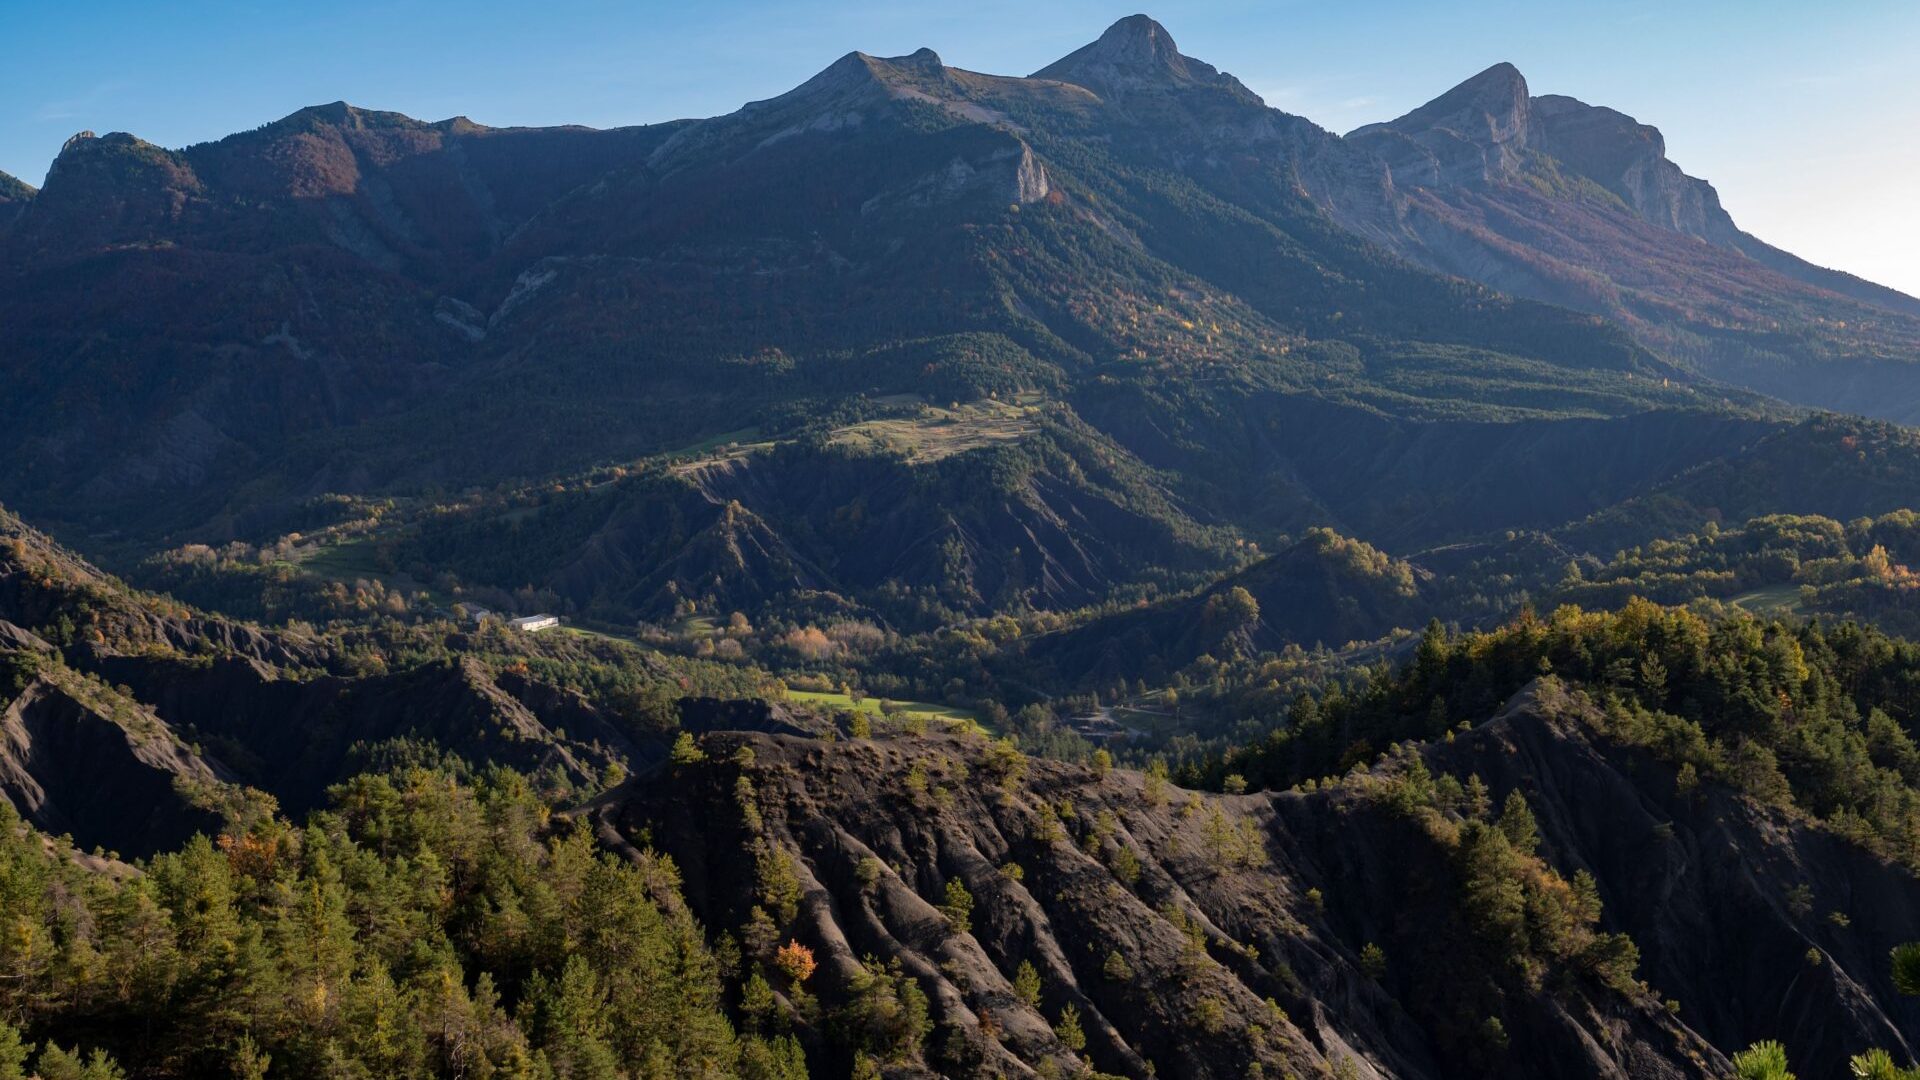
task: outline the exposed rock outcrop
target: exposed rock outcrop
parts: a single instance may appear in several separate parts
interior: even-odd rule
[[[752,852],[759,843],[791,856],[801,892],[791,932],[815,950],[827,977],[814,988],[832,1006],[864,957],[896,964],[926,990],[937,1026],[993,1070],[1016,1076],[1066,1056],[1049,1023],[1064,1005],[1078,1009],[1095,1066],[1124,1075],[1242,1077],[1251,1068],[1378,1077],[1702,1077],[1719,1075],[1725,1060],[1648,995],[1623,995],[1575,980],[1550,989],[1501,991],[1513,1044],[1492,1058],[1467,1050],[1473,1036],[1447,1015],[1447,986],[1508,985],[1457,936],[1447,856],[1420,830],[1350,791],[1233,797],[1150,794],[1138,774],[1097,777],[1085,769],[1032,760],[1010,781],[1007,760],[966,739],[822,742],[766,735],[715,734],[703,739],[710,763],[667,768],[606,795],[586,811],[616,847],[644,834],[676,857],[689,900],[715,928],[744,924],[761,889]],[[940,908],[955,880],[972,896],[968,928],[957,933]],[[1021,963],[1033,964],[1043,985],[1038,1006],[1021,1001],[1010,984]],[[1368,975],[1359,956],[1370,941],[1382,944],[1401,974]],[[1258,852],[1221,856],[1220,836],[1257,836]]]
[[[1404,201],[1404,230],[1375,236],[1428,266],[1476,279],[1508,292],[1613,316],[1651,347],[1722,380],[1819,407],[1850,410],[1905,421],[1920,412],[1920,400],[1901,366],[1872,361],[1920,352],[1920,300],[1798,259],[1739,229],[1709,182],[1688,175],[1668,157],[1662,132],[1620,112],[1560,95],[1532,95],[1520,71],[1502,62],[1397,119],[1356,129],[1345,138],[1387,164]],[[1866,339],[1844,331],[1826,345],[1804,339],[1814,325],[1840,330],[1848,323],[1871,328]],[[1876,385],[1878,396],[1853,389],[1858,382]]]
[[[41,676],[28,684],[0,709],[0,793],[26,821],[50,835],[69,835],[82,850],[102,847],[134,856],[177,847],[195,832],[217,832],[225,819],[223,803],[235,794],[232,775],[186,747],[148,710],[100,686],[69,677],[61,680]]]
[[[1018,1076],[1063,1053],[1049,1021],[1066,1004],[1079,1009],[1095,1066],[1124,1075],[1242,1076],[1249,1067],[1384,1077],[1705,1077],[1726,1075],[1725,1056],[1759,1038],[1787,1039],[1807,1076],[1833,1077],[1847,1055],[1878,1044],[1905,1054],[1920,1020],[1888,983],[1886,949],[1920,934],[1920,881],[1833,834],[1723,790],[1677,791],[1672,768],[1602,737],[1590,709],[1547,682],[1533,684],[1490,720],[1424,752],[1434,771],[1483,778],[1496,800],[1523,791],[1539,823],[1542,856],[1567,876],[1591,872],[1604,900],[1603,925],[1637,941],[1649,990],[1614,991],[1572,970],[1529,984],[1476,948],[1451,857],[1436,835],[1382,801],[1378,780],[1356,779],[1315,792],[1220,797],[1151,789],[1140,776],[1008,758],[966,738],[822,741],[781,735],[714,733],[702,739],[708,761],[638,776],[584,810],[616,848],[644,836],[676,857],[689,900],[715,929],[744,925],[767,893],[755,860],[785,852],[800,887],[789,933],[816,950],[825,979],[813,987],[831,1007],[865,957],[895,964],[926,991],[937,1026],[993,1069]],[[955,880],[972,896],[968,926],[957,932],[941,909]],[[1016,996],[1010,981],[1023,962],[1042,976],[1037,1008]],[[1486,1017],[1504,1018],[1497,1051],[1484,1041]],[[1370,943],[1387,959],[1362,961]]]
[[[1895,991],[1887,958],[1894,945],[1920,938],[1920,880],[1799,815],[1768,808],[1712,784],[1689,792],[1676,783],[1676,769],[1645,752],[1613,746],[1597,734],[1593,707],[1571,700],[1551,682],[1540,682],[1523,691],[1491,722],[1430,752],[1436,769],[1480,775],[1495,793],[1523,791],[1540,826],[1545,855],[1569,874],[1585,868],[1599,883],[1610,923],[1628,933],[1641,948],[1643,978],[1679,1003],[1688,1026],[1728,1052],[1767,1038],[1789,1045],[1802,1076],[1840,1078],[1845,1058],[1878,1045],[1907,1060],[1920,1036],[1920,1006]]]
[[[1033,73],[1031,78],[1062,81],[1086,87],[1105,96],[1121,98],[1133,93],[1202,87],[1225,92],[1255,105],[1260,99],[1236,79],[1203,62],[1183,55],[1166,29],[1147,15],[1133,15],[1115,22],[1097,40]]]

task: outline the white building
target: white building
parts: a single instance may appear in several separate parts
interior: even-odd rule
[[[544,614],[515,618],[509,621],[509,626],[515,629],[531,633],[557,627],[560,621],[558,617]]]

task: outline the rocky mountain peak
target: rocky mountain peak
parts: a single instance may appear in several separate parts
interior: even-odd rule
[[[805,82],[781,95],[761,102],[749,103],[743,111],[756,112],[790,105],[842,98],[849,94],[866,94],[883,88],[899,73],[937,71],[943,67],[940,57],[931,49],[923,48],[911,54],[899,57],[880,57],[860,51],[849,52]]]
[[[1559,94],[1533,98],[1534,134],[1532,148],[1557,160],[1565,170],[1586,178],[1620,198],[1638,216],[1650,223],[1726,246],[1741,247],[1739,231],[1720,204],[1718,195],[1708,182],[1687,175],[1667,157],[1664,137],[1658,129],[1611,108],[1595,106]]]
[[[1161,69],[1178,72],[1185,69],[1185,61],[1168,31],[1149,16],[1137,14],[1117,21],[1104,32],[1100,38],[1074,55],[1082,56],[1083,60],[1129,65],[1141,69]]]
[[[1527,81],[1512,63],[1500,62],[1473,76],[1396,123],[1414,122],[1429,127],[1442,127],[1472,139],[1492,144],[1526,144],[1530,128],[1531,102]]]
[[[849,52],[803,83],[776,97],[747,103],[736,112],[691,124],[664,142],[649,158],[650,165],[663,174],[720,156],[738,157],[802,134],[853,133],[889,114],[899,100],[938,101],[948,97],[948,81],[953,74],[934,50],[923,47],[905,56],[882,57],[859,51]]]
[[[1666,149],[1663,134],[1654,126],[1640,123],[1634,118],[1608,107],[1591,105],[1570,96],[1547,94],[1532,98],[1533,115],[1543,130],[1585,128],[1604,131],[1603,138],[1621,145],[1630,145],[1640,152],[1655,157],[1665,157]]]
[[[1207,64],[1182,54],[1166,28],[1142,13],[1118,20],[1092,43],[1034,73],[1031,77],[1073,83],[1110,97],[1137,91],[1211,86],[1259,102],[1239,81]]]
[[[37,250],[45,244],[69,250],[148,239],[181,218],[187,206],[204,191],[201,180],[179,155],[122,131],[98,136],[89,131],[76,134],[65,143],[49,168],[45,188],[24,204],[15,232]]]
[[[156,168],[171,172],[180,171],[175,156],[169,151],[126,132],[111,132],[99,136],[91,131],[81,131],[67,140],[50,166],[48,177],[49,186],[58,178],[80,170],[88,170],[104,166],[137,171]]]
[[[1532,101],[1525,78],[1513,64],[1502,62],[1487,68],[1428,103],[1396,119],[1355,129],[1347,137],[1389,163],[1397,183],[1415,186],[1433,186],[1444,183],[1484,183],[1515,175],[1534,136]]]
[[[305,107],[288,116],[288,120],[309,119],[335,123],[354,123],[362,115],[362,111],[344,100],[338,100],[329,103]]]
[[[1467,79],[1431,101],[1391,121],[1365,126],[1349,134],[1363,138],[1388,131],[1416,138],[1438,133],[1484,146],[1525,145],[1531,129],[1532,101],[1524,75],[1511,63],[1500,62]]]
[[[1394,120],[1357,129],[1348,137],[1389,162],[1397,183],[1429,187],[1452,184],[1497,184],[1519,179],[1531,170],[1530,157],[1543,156],[1555,160],[1559,177],[1584,179],[1617,197],[1635,215],[1652,224],[1730,246],[1738,234],[1709,184],[1687,176],[1667,158],[1664,138],[1658,130],[1620,112],[1560,95],[1531,96],[1525,79],[1513,64],[1499,63],[1475,75],[1430,102]]]
[[[299,132],[326,129],[346,131],[356,130],[379,131],[408,131],[425,130],[435,126],[401,113],[362,108],[343,101],[304,107],[267,126],[265,130],[277,133]]]

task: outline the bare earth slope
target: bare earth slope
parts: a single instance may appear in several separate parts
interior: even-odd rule
[[[1427,753],[1433,770],[1483,777],[1496,801],[1518,789],[1536,809],[1545,861],[1567,875],[1590,871],[1605,902],[1603,927],[1628,931],[1643,949],[1639,988],[1615,988],[1569,963],[1532,983],[1480,944],[1444,834],[1391,808],[1384,772],[1307,794],[1204,796],[1151,787],[1138,775],[1011,759],[974,739],[835,742],[721,733],[702,740],[708,760],[637,777],[587,810],[609,842],[644,836],[676,856],[690,901],[712,927],[748,927],[769,897],[765,867],[774,852],[789,858],[799,892],[778,933],[814,947],[826,977],[812,986],[829,1005],[842,1000],[867,957],[894,964],[925,985],[936,1025],[956,1050],[1016,1076],[1065,1054],[1049,1025],[1067,1004],[1078,1009],[1096,1067],[1133,1076],[1244,1076],[1248,1070],[1396,1077],[1723,1076],[1727,1053],[1763,1036],[1789,1038],[1826,1062],[1871,1045],[1902,1046],[1917,1030],[1910,1007],[1886,1012],[1885,949],[1915,933],[1920,884],[1835,836],[1762,811],[1722,791],[1676,796],[1670,770],[1596,737],[1580,706],[1549,684],[1537,684],[1489,722]],[[957,932],[944,907],[957,880],[973,900],[966,933]],[[1026,1004],[1010,984],[1023,962],[1040,973],[1039,1004]],[[1800,884],[1812,885],[1812,909],[1799,911],[1786,898]],[[1827,909],[1849,912],[1851,930],[1823,917]],[[1370,944],[1383,949],[1384,968],[1362,956]],[[1487,1017],[1499,1018],[1505,1036],[1489,1040]]]

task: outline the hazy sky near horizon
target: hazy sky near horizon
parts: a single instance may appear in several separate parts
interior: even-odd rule
[[[78,130],[125,130],[170,148],[210,140],[334,99],[434,120],[460,114],[490,125],[578,123],[603,127],[718,114],[787,90],[851,49],[892,56],[930,45],[951,65],[1001,74],[1026,74],[1094,38],[1115,19],[1142,10],[1140,0],[965,0],[700,0],[689,2],[344,0],[326,5],[109,0],[62,5],[0,1],[0,168],[37,185],[65,139]],[[1166,26],[1184,52],[1233,73],[1273,105],[1340,132],[1403,113],[1498,60],[1517,63],[1535,93],[1561,93],[1617,108],[1664,130],[1671,158],[1714,185],[1742,227],[1803,257],[1920,295],[1920,3],[1906,0],[1622,0],[1606,4],[1532,0],[1167,0],[1144,10]]]

